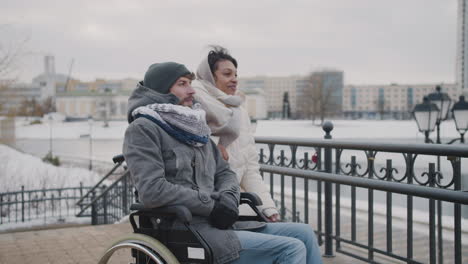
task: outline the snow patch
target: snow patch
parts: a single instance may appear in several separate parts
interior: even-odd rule
[[[44,162],[40,158],[20,152],[4,145],[0,144],[0,192],[15,191],[21,190],[23,184],[27,190],[35,189],[50,188],[78,187],[81,181],[84,186],[90,186],[95,184],[101,178],[97,173],[80,168],[57,167]]]

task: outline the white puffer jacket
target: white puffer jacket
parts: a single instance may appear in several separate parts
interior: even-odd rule
[[[229,96],[217,89],[213,92],[213,87],[206,86],[204,82],[195,81],[191,84],[196,89],[195,100],[201,103],[202,107],[206,112],[206,118],[211,130],[213,134],[213,139],[216,143],[221,142],[228,142],[226,149],[229,155],[229,163],[230,167],[237,175],[242,191],[253,192],[257,194],[262,199],[263,205],[258,208],[265,216],[269,217],[274,214],[279,214],[277,210],[266,185],[263,180],[259,172],[258,153],[256,149],[249,116],[243,104],[237,107],[230,106],[222,102],[215,97],[222,93],[227,97]],[[251,215],[253,212],[246,206],[241,206],[240,211],[240,215]],[[235,139],[230,131],[234,128],[238,131],[238,135]],[[222,139],[226,136],[228,139]]]

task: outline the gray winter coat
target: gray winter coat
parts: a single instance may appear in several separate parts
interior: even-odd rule
[[[123,153],[141,201],[145,207],[152,208],[171,205],[185,205],[193,215],[192,227],[199,231],[212,249],[215,263],[226,263],[239,257],[240,243],[233,230],[222,230],[212,227],[209,223],[208,218],[214,206],[214,200],[210,197],[214,193],[230,192],[239,199],[240,189],[235,173],[230,169],[228,163],[222,159],[215,144],[211,141],[202,147],[194,147],[178,141],[153,122],[145,118],[133,119],[130,114],[135,108],[152,103],[175,103],[179,100],[173,94],[160,94],[139,84],[132,94],[129,100],[129,120],[130,124],[126,131],[123,148]],[[242,224],[244,229],[253,229],[261,227],[264,223],[250,222]]]

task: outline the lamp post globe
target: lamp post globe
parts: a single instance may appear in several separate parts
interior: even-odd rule
[[[431,93],[427,96],[430,102],[436,104],[440,111],[439,114],[437,118],[437,122],[440,123],[442,121],[447,119],[451,103],[451,99],[447,93],[441,92],[441,86],[437,85],[439,86],[436,86],[436,92]]]
[[[425,133],[425,142],[428,143],[430,142],[429,136],[429,132],[434,131],[439,115],[440,111],[436,104],[430,102],[427,96],[423,98],[423,103],[415,105],[413,112],[413,116],[418,126],[419,131]]]
[[[455,121],[456,128],[462,137],[460,139],[461,143],[464,143],[464,135],[468,130],[468,102],[465,101],[465,97],[464,96],[460,96],[458,102],[454,104],[453,108],[452,109],[453,117]]]

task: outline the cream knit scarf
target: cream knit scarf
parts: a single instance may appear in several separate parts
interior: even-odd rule
[[[220,102],[225,105],[227,109],[231,111],[231,116],[230,120],[228,124],[223,124],[224,129],[224,133],[218,135],[220,138],[220,143],[227,147],[231,143],[239,136],[240,129],[241,113],[239,108],[243,101],[242,97],[235,95],[229,95],[218,89],[215,85],[215,81],[210,69],[208,62],[208,56],[200,64],[196,73],[197,78],[211,96],[215,98]],[[221,128],[212,128],[212,130],[217,130]],[[218,113],[221,114],[227,114],[225,113]]]

